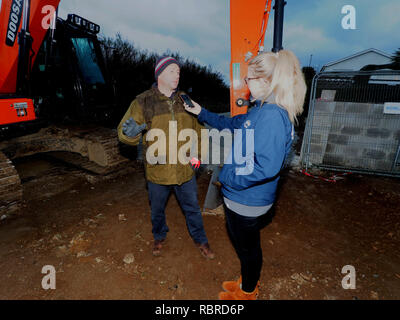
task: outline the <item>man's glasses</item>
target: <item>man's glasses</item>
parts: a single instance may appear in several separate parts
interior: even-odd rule
[[[246,76],[244,79],[244,80],[247,85],[250,80],[258,79],[261,77],[256,77],[250,78]]]

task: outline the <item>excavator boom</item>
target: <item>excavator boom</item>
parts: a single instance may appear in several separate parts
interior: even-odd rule
[[[250,59],[255,56],[264,49],[264,45],[265,33],[267,29],[272,0],[254,0],[250,1],[242,0],[230,0],[230,17],[231,39],[231,66],[230,71],[231,89],[231,117],[235,116],[239,114],[243,114],[247,112],[247,107],[246,102],[249,97],[249,91],[243,79],[247,74],[247,64]]]
[[[22,28],[24,15],[24,11],[27,7],[24,0],[1,0],[0,25],[0,94],[9,94],[16,93],[17,89],[17,81],[19,54],[18,35]],[[56,9],[61,0],[32,0],[30,3],[30,14],[24,17],[29,16],[29,22],[28,29],[31,36],[34,39],[32,43],[32,49],[30,53],[31,63],[32,66],[48,29],[45,28],[49,13],[48,8],[52,7]]]

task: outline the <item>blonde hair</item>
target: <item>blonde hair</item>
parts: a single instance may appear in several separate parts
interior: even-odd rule
[[[299,61],[292,51],[287,50],[283,50],[276,53],[270,52],[264,52],[253,58],[249,63],[249,68],[251,67],[256,77],[263,78],[269,82],[270,82],[270,86],[265,87],[265,92],[262,98],[265,101],[273,92],[275,96],[275,103],[286,110],[289,114],[289,118],[292,123],[297,122],[297,116],[303,112],[303,107],[307,88],[305,82]]]

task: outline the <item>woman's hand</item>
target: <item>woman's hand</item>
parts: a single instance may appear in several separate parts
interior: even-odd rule
[[[202,109],[200,105],[194,101],[192,100],[191,100],[194,106],[195,107],[192,107],[188,106],[185,102],[184,104],[185,110],[196,115],[199,115]]]

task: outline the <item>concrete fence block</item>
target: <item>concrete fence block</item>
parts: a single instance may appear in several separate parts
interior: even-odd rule
[[[322,163],[326,165],[339,166],[345,166],[345,159],[343,155],[335,154],[325,154],[324,158],[323,156],[323,161]]]
[[[348,145],[351,146],[356,146],[360,148],[367,149],[379,149],[386,150],[386,152],[388,152],[397,147],[398,144],[394,140],[390,138],[384,139],[378,137],[376,138],[369,137],[361,135],[357,135],[359,136],[348,136],[349,138]]]
[[[353,158],[357,159],[359,158],[362,151],[362,148],[360,148],[356,146],[346,146],[345,151],[346,154],[349,158]]]
[[[333,101],[335,100],[336,90],[322,90],[321,95],[321,99],[327,101]]]
[[[395,160],[397,154],[395,153],[388,153],[387,156],[386,160],[389,162],[391,162],[393,165],[393,163]],[[396,160],[399,162],[400,162],[400,157]]]
[[[335,114],[342,114],[346,112],[346,106],[345,102],[336,102],[335,107],[335,111],[334,109]]]
[[[386,157],[386,153],[385,152],[381,150],[369,149],[364,149],[363,152],[362,156],[366,158],[370,158],[376,160],[380,160],[385,158]]]
[[[329,143],[326,145],[326,149],[325,151],[326,153],[330,153],[332,154],[337,153],[336,146],[337,148],[337,146],[331,143]]]
[[[340,134],[345,126],[342,121],[338,121],[335,119],[332,120],[331,131],[329,132],[334,133]]]
[[[371,159],[365,158],[360,158],[358,163],[359,164],[355,166],[356,168],[365,169],[369,169],[373,170],[377,168],[377,166],[376,161]]]
[[[384,160],[379,160],[377,161],[376,162],[376,167],[377,165],[376,169],[387,171],[391,170],[392,168],[392,163],[390,161]]]
[[[360,148],[359,146],[355,145],[356,146],[342,145],[335,145],[329,144],[326,146],[331,146],[332,150],[331,154],[335,154],[342,155],[346,158],[344,159],[350,159],[350,160],[354,159],[358,159],[364,148]]]
[[[333,113],[335,109],[336,103],[337,102],[321,101],[316,101],[315,104],[315,112],[319,112],[320,113],[322,112]]]
[[[346,113],[360,113],[364,114],[369,113],[372,107],[372,105],[371,104],[361,103],[346,103]]]
[[[368,137],[379,138],[387,138],[391,135],[391,131],[387,129],[381,128],[371,128],[367,129],[367,135]]]
[[[400,130],[396,130],[398,131],[393,132],[393,138],[396,140],[400,141]]]
[[[323,146],[319,144],[312,144],[314,143],[310,144],[310,153],[321,154],[323,153]]]
[[[345,126],[347,127],[343,127],[341,131],[342,134],[351,135],[357,135],[361,134],[362,130],[361,128],[355,127],[351,127]]]
[[[372,104],[371,109],[370,108],[371,113],[375,114],[379,114],[383,115],[384,113],[384,105],[382,104]]]
[[[321,143],[322,137],[322,135],[321,134],[313,133],[311,137],[311,143],[317,143],[315,144]]]
[[[400,118],[388,117],[384,117],[381,121],[381,125],[378,127],[383,128],[393,131],[398,131],[396,130],[400,129]]]
[[[333,115],[332,120],[332,127],[337,128],[342,126],[343,127],[350,127],[359,128],[364,129],[362,128],[376,127],[380,127],[381,121],[381,119],[377,118],[370,118],[364,115],[352,114],[347,114],[341,116]]]
[[[330,143],[342,145],[347,145],[348,141],[349,141],[349,137],[345,135],[343,135],[329,134],[328,139],[328,143]]]

